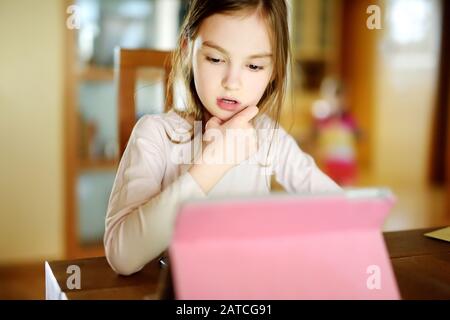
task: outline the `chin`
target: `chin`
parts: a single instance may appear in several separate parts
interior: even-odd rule
[[[236,110],[232,111],[224,110],[216,106],[215,106],[209,110],[207,109],[209,114],[212,116],[216,117],[224,122],[225,122],[232,118],[235,114],[236,114],[243,110]]]
[[[223,110],[217,107],[216,108],[212,108],[210,112],[208,109],[208,113],[213,117],[216,117],[223,121],[225,121],[231,118],[234,114],[234,112]]]
[[[221,120],[225,122],[232,118],[237,112],[225,111],[221,110],[221,112],[215,117],[217,117]]]

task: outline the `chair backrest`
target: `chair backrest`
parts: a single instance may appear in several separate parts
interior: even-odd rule
[[[169,87],[168,83],[171,66],[171,51],[164,51],[152,49],[127,49],[116,47],[114,57],[114,77],[116,85],[118,108],[118,125],[119,147],[120,156],[122,155],[126,147],[129,138],[136,121],[136,107],[135,103],[136,83],[139,68],[156,68],[164,70],[164,87],[165,97],[164,112],[168,111],[173,101],[173,88]]]

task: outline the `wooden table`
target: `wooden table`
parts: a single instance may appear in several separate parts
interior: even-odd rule
[[[158,260],[152,261],[139,272],[131,276],[122,276],[115,274],[103,257],[85,259],[62,261],[45,262],[46,292],[46,299],[158,299],[164,279]],[[438,228],[383,233],[400,291],[403,299],[450,299],[450,243],[425,237],[424,233]],[[76,265],[80,267],[81,275],[81,289],[67,289],[66,282],[69,276],[66,269],[71,265]]]

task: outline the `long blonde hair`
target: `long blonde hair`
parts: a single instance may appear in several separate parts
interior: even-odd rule
[[[183,52],[183,46],[189,41],[193,41],[197,36],[202,21],[211,15],[219,13],[224,14],[260,12],[265,19],[270,31],[269,35],[274,54],[274,65],[272,77],[258,105],[260,114],[268,114],[278,127],[280,115],[287,89],[288,66],[292,66],[292,59],[289,36],[287,6],[285,0],[190,0],[188,11],[181,28],[177,46],[173,53],[172,60],[172,68],[169,78],[169,88],[174,88],[177,80],[181,83],[186,94],[185,110],[174,110],[184,117],[189,116],[198,121],[204,121],[204,108],[195,88],[193,70],[189,59],[185,59]]]

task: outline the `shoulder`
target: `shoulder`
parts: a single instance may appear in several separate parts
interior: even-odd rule
[[[254,126],[255,124],[255,129],[266,131],[271,133],[273,132],[277,133],[281,133],[286,136],[287,132],[279,122],[278,123],[270,116],[266,114],[259,114],[255,119]]]
[[[275,127],[275,121],[268,115],[264,113],[260,114],[259,114],[255,117],[254,124],[256,129],[270,129]]]
[[[142,116],[137,122],[133,130],[133,135],[140,137],[158,137],[163,139],[181,142],[187,137],[191,138],[192,125],[172,110],[168,112],[159,114],[151,114]]]
[[[272,117],[266,114],[262,114],[255,118],[254,124],[259,136],[266,142],[273,142],[280,143],[287,138],[291,137],[290,136],[280,123],[275,121]]]

